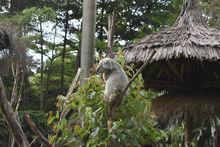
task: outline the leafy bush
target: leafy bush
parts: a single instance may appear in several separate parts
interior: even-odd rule
[[[50,136],[50,141],[53,142],[57,140],[60,144],[68,146],[78,146],[83,144],[87,146],[106,146],[109,139],[107,128],[107,111],[106,105],[103,99],[104,83],[100,76],[91,76],[85,84],[78,89],[77,93],[73,94],[70,98],[70,102],[66,106],[69,110],[73,110],[71,115],[67,118],[63,119],[58,126],[59,113],[56,113],[56,115],[52,116],[48,119],[49,124],[53,124],[54,134]],[[142,85],[143,81],[140,75],[133,83],[130,88],[129,93],[124,102],[117,111],[116,116],[116,120],[113,124],[113,126],[116,130],[116,136],[111,137],[117,137],[120,146],[139,146],[145,144],[155,143],[163,137],[163,133],[159,131],[154,127],[155,123],[153,117],[154,115],[150,112],[151,106],[151,99],[157,95],[149,91],[147,92],[142,89],[143,87]],[[58,131],[61,130],[62,134]]]

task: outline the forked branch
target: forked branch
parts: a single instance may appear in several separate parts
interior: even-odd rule
[[[16,141],[18,144],[19,145],[23,147],[30,147],[30,145],[24,133],[24,132],[21,127],[21,124],[18,122],[16,114],[13,110],[9,102],[8,102],[4,86],[1,76],[0,77],[0,107],[4,117],[8,125],[14,136]]]

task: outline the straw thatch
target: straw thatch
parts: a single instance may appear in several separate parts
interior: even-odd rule
[[[125,50],[125,59],[127,64],[134,63],[138,69],[146,60],[151,59],[150,61],[142,72],[142,75],[144,79],[144,84],[146,89],[160,90],[175,91],[175,92],[186,91],[210,89],[219,89],[220,87],[220,31],[216,29],[208,27],[203,18],[196,0],[184,0],[182,11],[174,25],[171,27],[147,36],[139,41],[129,46]]]
[[[148,59],[149,59],[152,54],[156,51],[155,55],[153,56],[152,61],[165,60],[171,59],[188,58],[186,59],[193,58],[202,61],[204,60],[215,61],[220,59],[220,31],[213,28],[209,28],[202,17],[197,4],[197,0],[184,0],[187,1],[183,5],[182,11],[179,17],[173,26],[164,30],[155,33],[147,36],[139,41],[125,48],[125,57],[127,63],[141,64]]]
[[[198,126],[196,127],[198,127],[210,122],[215,119],[218,118],[220,111],[220,93],[207,93],[199,92],[201,93],[173,94],[171,95],[169,94],[161,96],[153,100],[152,106],[153,110],[155,113],[159,122],[160,126],[165,127],[169,126],[171,124],[182,122],[186,116],[191,116],[193,119],[193,124]]]

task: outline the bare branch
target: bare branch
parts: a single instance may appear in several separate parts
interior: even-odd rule
[[[103,29],[105,32],[108,37],[108,32],[106,28],[107,27],[103,27]]]
[[[149,63],[155,54],[156,52],[155,50],[151,55],[144,63],[135,74],[131,79],[123,91],[121,95],[124,96],[124,95],[128,89],[131,85],[132,83],[135,79],[135,77],[136,79],[138,75],[143,71],[147,64],[149,64]]]
[[[38,138],[39,139],[45,144],[49,147],[52,147],[52,143],[51,145],[48,140],[47,141],[47,137],[46,139],[41,132],[37,129],[36,125],[33,121],[30,116],[27,112],[25,112],[24,117],[27,122],[29,125],[32,131]]]
[[[13,110],[7,99],[6,93],[5,91],[3,82],[1,76],[0,77],[0,107],[4,117],[15,138],[16,141],[20,146],[25,147],[30,147],[30,145],[25,135],[23,129],[22,131],[21,125],[18,121],[16,115],[16,114]]]
[[[20,70],[18,65],[16,65],[16,70],[14,74],[14,81],[11,97],[11,104],[14,111],[17,103],[18,89],[18,84],[20,76]],[[14,69],[13,67],[12,69]]]
[[[113,49],[114,36],[115,28],[115,21],[116,19],[114,11],[112,14],[108,16],[108,35],[107,33],[108,39],[108,46],[107,44],[108,51],[108,55],[110,58],[114,58],[114,54],[112,49]]]
[[[32,140],[31,145],[31,146],[35,143],[38,138],[39,137],[36,137]]]
[[[75,77],[74,80],[73,80],[71,85],[66,96],[66,98],[70,98],[69,97],[75,90],[76,92],[76,90],[79,86],[79,84],[78,84],[81,78],[81,76],[82,72],[83,72],[81,68],[79,68]],[[69,111],[69,110],[65,108],[66,103],[64,103],[63,110],[61,113],[59,122],[60,124],[60,122],[66,115]]]

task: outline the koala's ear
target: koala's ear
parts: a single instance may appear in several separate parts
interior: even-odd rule
[[[111,70],[113,69],[113,64],[109,61],[107,60],[103,62],[103,68]]]

